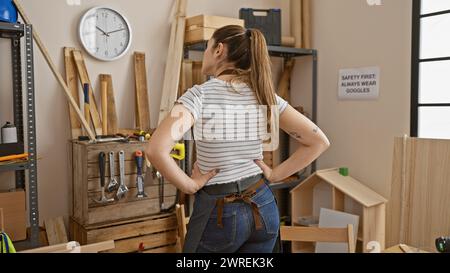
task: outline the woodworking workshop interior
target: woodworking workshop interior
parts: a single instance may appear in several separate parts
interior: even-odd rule
[[[252,253],[283,257],[308,253],[341,253],[380,256],[396,253],[450,253],[450,37],[450,0],[72,0],[0,0],[0,253],[83,253],[172,254],[182,256],[176,268],[213,267],[207,260],[189,260],[190,255],[217,253],[242,256]],[[253,266],[272,267],[271,260],[253,260]]]

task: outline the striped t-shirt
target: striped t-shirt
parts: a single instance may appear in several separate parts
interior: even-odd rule
[[[263,152],[262,145],[264,137],[267,137],[267,112],[263,115],[264,111],[259,104],[255,92],[245,84],[232,85],[219,79],[213,79],[203,84],[194,86],[176,101],[183,104],[191,113],[195,121],[194,126],[194,138],[196,142],[198,167],[203,174],[219,168],[219,173],[209,181],[207,185],[228,183],[261,174],[262,170],[253,161],[257,159],[263,160]],[[281,114],[289,104],[277,95],[278,108]]]

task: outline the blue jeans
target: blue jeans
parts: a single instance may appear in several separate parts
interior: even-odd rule
[[[251,206],[242,202],[230,203],[224,205],[222,220],[223,222],[223,229],[217,225],[217,208],[214,208],[197,249],[197,253],[272,253],[277,240],[280,226],[279,212],[274,195],[270,188],[266,184],[259,188],[252,199],[258,206],[260,213],[263,226],[262,230],[256,230]],[[218,195],[217,198],[223,197],[223,195]]]

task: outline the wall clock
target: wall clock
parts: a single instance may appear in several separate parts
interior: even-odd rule
[[[79,37],[84,48],[93,57],[103,61],[111,61],[116,60],[125,55],[131,46],[132,38],[132,30],[129,22],[124,15],[113,9],[106,7],[95,7],[86,12],[81,19],[79,26]]]

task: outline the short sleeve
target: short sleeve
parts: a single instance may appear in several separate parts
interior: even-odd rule
[[[191,113],[195,121],[197,121],[201,114],[202,110],[203,93],[202,92],[200,86],[194,86],[186,91],[186,93],[181,96],[177,101],[177,103],[180,103],[184,105]]]
[[[276,98],[280,114],[282,114],[286,109],[288,105],[289,105],[287,101],[280,97],[281,96],[276,95]]]

